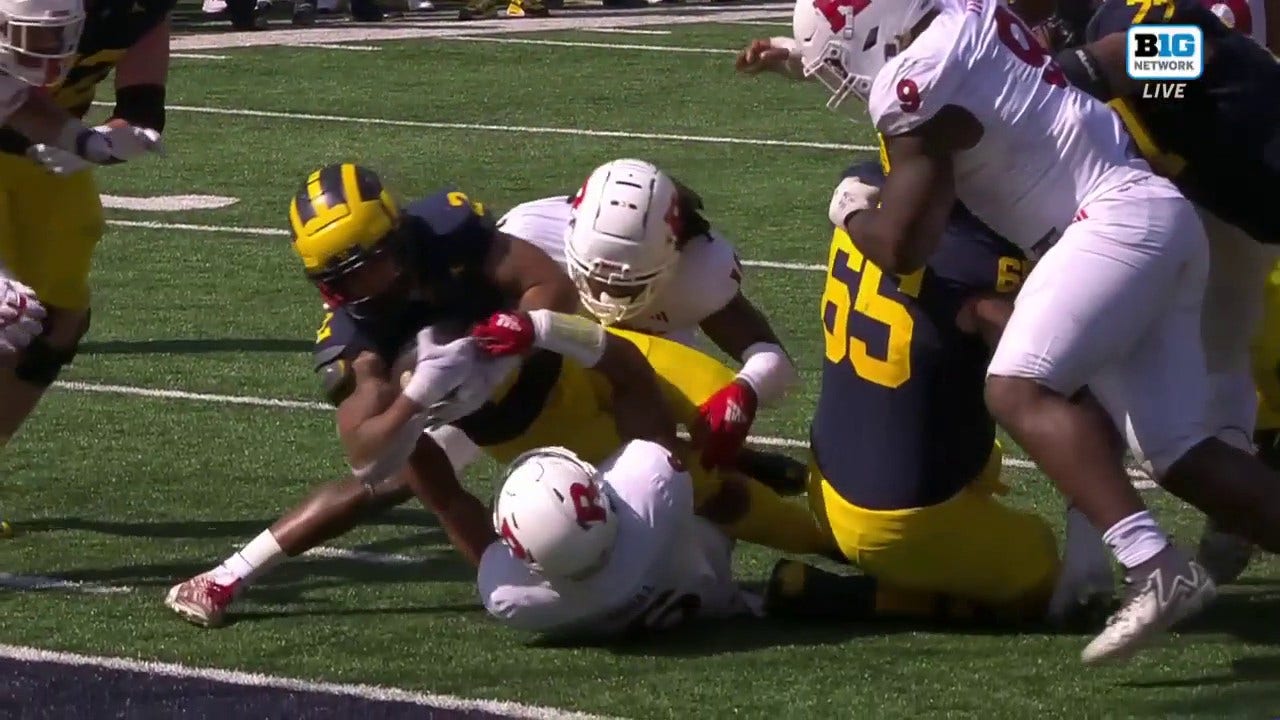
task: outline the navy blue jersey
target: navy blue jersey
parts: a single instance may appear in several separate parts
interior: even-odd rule
[[[1142,151],[1157,170],[1173,179],[1188,198],[1263,242],[1280,243],[1280,159],[1280,66],[1272,55],[1248,37],[1223,25],[1216,15],[1198,0],[1105,0],[1094,13],[1084,33],[1087,43],[1126,30],[1133,24],[1190,24],[1203,29],[1205,60],[1202,78],[1185,83],[1183,98],[1156,98],[1158,83],[1148,83],[1136,94],[1112,102]]]
[[[929,506],[946,500],[978,476],[989,458],[995,438],[995,425],[986,408],[983,395],[989,351],[979,336],[961,333],[954,320],[964,301],[981,293],[1017,291],[1025,269],[1024,255],[957,204],[941,244],[922,271],[902,277],[886,274],[863,258],[842,228],[834,231],[822,306],[825,347],[821,391],[811,430],[811,449],[821,474],[846,501],[865,509],[888,510]],[[852,166],[846,174],[880,186],[884,177],[878,165],[870,162]]]
[[[485,264],[496,238],[494,222],[481,205],[454,188],[447,188],[404,206],[401,219],[408,258],[415,273],[417,296],[393,316],[356,317],[339,307],[325,314],[317,333],[314,355],[315,367],[329,400],[338,405],[354,387],[349,364],[362,352],[374,352],[390,368],[400,354],[416,342],[417,332],[430,325],[442,325],[459,335],[496,312],[513,308],[517,299],[507,297],[486,275]],[[518,378],[498,403],[486,403],[480,410],[456,424],[480,446],[499,443],[519,435],[537,415],[559,374],[561,356],[539,351],[524,362]]]

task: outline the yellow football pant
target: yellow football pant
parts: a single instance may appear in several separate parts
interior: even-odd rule
[[[950,499],[929,507],[878,511],[861,508],[844,500],[811,461],[808,494],[810,505],[820,524],[829,530],[843,555],[885,586],[908,592],[939,594],[995,608],[1016,608],[1019,615],[1040,615],[1052,593],[1059,569],[1056,539],[1050,527],[1038,516],[1006,506],[993,497],[1008,490],[999,480],[1002,456],[998,443],[982,476]]]
[[[1280,263],[1268,275],[1265,291],[1264,317],[1259,333],[1254,339],[1252,349],[1253,377],[1259,393],[1259,409],[1256,430],[1280,430]]]
[[[41,301],[50,306],[72,310],[88,308],[90,297],[88,281],[93,252],[104,231],[103,213],[93,173],[86,171],[63,177],[54,176],[26,158],[0,153],[0,260],[18,280],[32,287]]]
[[[539,416],[519,439],[484,448],[497,461],[506,463],[527,450],[550,445],[566,447],[590,463],[600,463],[622,446],[612,415],[612,388],[604,377],[566,359],[559,378]],[[690,428],[697,417],[697,407],[736,376],[732,371],[711,357],[680,344],[640,333],[612,329],[608,331],[635,344],[654,367],[664,396],[678,423]],[[733,476],[744,483],[746,514],[722,528],[733,538],[795,553],[822,553],[835,549],[828,535],[821,531],[805,505],[787,500],[754,479]],[[720,493],[729,474],[702,468],[694,452],[684,452],[682,458],[693,479],[695,507],[701,508]]]

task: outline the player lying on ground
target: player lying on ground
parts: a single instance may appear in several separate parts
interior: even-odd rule
[[[138,3],[103,1],[87,21],[81,0],[0,0],[0,110],[5,128],[0,133],[0,193],[4,198],[0,237],[0,411],[0,449],[8,442],[71,355],[87,324],[87,274],[92,242],[101,230],[101,212],[97,192],[82,195],[74,189],[91,186],[91,180],[62,179],[59,175],[97,163],[119,162],[158,148],[158,135],[151,130],[120,123],[87,129],[79,120],[93,96],[76,97],[85,107],[73,109],[62,100],[67,94],[85,92],[84,57],[94,55],[93,72],[105,77],[110,64],[103,65],[99,53],[110,35],[120,33],[121,13],[128,14]],[[129,30],[149,27],[129,14]],[[11,533],[10,525],[0,517],[0,538]],[[118,95],[117,117],[127,94]]]
[[[1127,657],[1158,632],[1201,609],[1217,592],[1206,571],[1170,543],[1128,480],[1114,428],[1129,423],[1160,478],[1184,474],[1199,483],[1246,487],[1262,508],[1254,517],[1277,514],[1272,539],[1280,539],[1280,496],[1265,498],[1277,478],[1252,456],[1206,434],[1211,386],[1200,346],[1200,315],[1208,261],[1205,237],[1192,205],[1167,181],[1130,156],[1124,127],[1104,104],[1071,87],[1023,23],[1003,4],[986,0],[912,0],[840,12],[839,4],[799,0],[795,17],[795,39],[805,74],[821,79],[833,93],[828,106],[840,108],[851,95],[867,100],[872,120],[884,138],[892,169],[882,191],[855,179],[846,179],[831,202],[830,215],[868,259],[894,274],[914,273],[935,249],[956,197],[994,230],[1017,244],[1038,264],[1022,291],[988,368],[986,401],[997,420],[1100,531],[1127,571],[1130,593],[1107,627],[1082,653],[1087,662]]]
[[[1150,164],[1195,202],[1210,241],[1211,259],[1203,313],[1203,340],[1212,384],[1211,427],[1223,428],[1222,440],[1251,452],[1257,405],[1255,390],[1250,380],[1250,344],[1263,318],[1265,276],[1274,264],[1280,242],[1280,209],[1273,200],[1280,195],[1280,63],[1246,33],[1266,26],[1262,11],[1254,19],[1248,5],[1240,2],[1233,16],[1242,23],[1234,31],[1225,26],[1212,8],[1195,0],[1171,0],[1157,5],[1110,0],[1095,4],[1080,0],[1059,3],[1056,13],[1042,24],[1041,33],[1053,40],[1056,59],[1070,83],[1114,107]],[[1162,83],[1135,81],[1127,75],[1126,32],[1132,24],[1194,25],[1203,31],[1204,73],[1172,97],[1159,97]],[[1250,514],[1230,500],[1253,505],[1257,500],[1245,486],[1228,495],[1192,481],[1194,474],[1176,474],[1161,480],[1166,489],[1228,521],[1246,522]],[[1221,579],[1234,579],[1248,562],[1248,546],[1230,542],[1229,536],[1207,534],[1202,548],[1222,559],[1237,558]],[[1029,2],[1016,6],[1034,21],[1043,18],[1045,3]],[[1272,384],[1269,371],[1261,377],[1263,387]]]
[[[332,307],[317,336],[317,370],[338,410],[338,425],[344,432],[382,416],[402,388],[387,370],[427,324],[448,322],[462,329],[481,321],[496,331],[505,323],[517,327],[521,342],[531,342],[529,314],[492,317],[499,310],[576,306],[577,293],[565,274],[542,252],[493,228],[482,208],[457,191],[440,192],[399,211],[373,173],[346,164],[314,173],[293,204],[294,246]],[[294,556],[343,533],[369,515],[405,501],[414,495],[410,485],[435,490],[427,504],[443,516],[462,493],[455,468],[467,463],[466,448],[478,445],[502,463],[535,446],[567,446],[588,462],[601,462],[635,432],[615,428],[615,423],[642,423],[664,394],[679,422],[692,427],[703,403],[735,377],[728,369],[702,354],[660,339],[618,331],[604,334],[606,346],[614,348],[592,371],[554,352],[533,352],[480,411],[416,440],[407,469],[389,479],[352,477],[323,487],[215,569],[172,588],[167,604],[203,626],[220,624],[229,604],[256,576],[285,557]],[[798,552],[822,552],[832,549],[804,507],[786,501],[760,483],[733,472],[708,470],[694,465],[695,493],[700,511],[738,537]],[[631,416],[618,406],[629,398],[649,409]],[[458,434],[469,440],[459,451]]]
[[[1000,503],[1002,455],[983,396],[986,365],[1029,265],[1020,250],[992,232],[957,203],[937,248],[922,269],[900,277],[886,274],[866,259],[843,228],[836,226],[831,243],[820,317],[825,338],[822,384],[810,434],[809,504],[823,527],[831,532],[843,555],[868,575],[835,577],[793,560],[781,560],[775,568],[768,597],[770,614],[857,616],[872,608],[884,615],[917,615],[950,621],[969,619],[1023,623],[1049,618],[1059,624],[1076,619],[1079,609],[1106,608],[1115,586],[1108,555],[1094,533],[1084,533],[1085,544],[1069,548],[1061,571],[1054,533],[1041,517]],[[844,175],[879,188],[885,180],[879,163],[867,162],[852,166]],[[1088,523],[1078,511],[1068,513],[1068,527]]]
[[[517,205],[498,221],[498,228],[539,248],[564,267],[578,289],[583,306],[603,325],[660,336],[692,347],[699,329],[728,355],[744,363],[735,380],[718,391],[700,408],[701,423],[694,433],[703,443],[702,465],[710,468],[732,464],[784,491],[803,491],[804,466],[786,457],[740,449],[759,406],[778,402],[798,379],[794,366],[766,317],[742,292],[743,269],[732,244],[703,217],[701,197],[648,162],[621,158],[596,168],[575,195],[551,197]]]
[[[498,480],[492,522],[502,539],[495,538],[484,548],[478,574],[479,595],[490,615],[508,626],[566,639],[597,639],[670,628],[691,618],[759,615],[759,599],[740,589],[732,579],[732,541],[717,527],[694,513],[692,480],[677,456],[659,444],[634,439],[595,467],[562,448],[538,448],[519,456]],[[474,522],[485,525],[489,518],[477,517]]]

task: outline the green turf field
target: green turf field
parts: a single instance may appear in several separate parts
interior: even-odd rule
[[[870,128],[825,111],[818,89],[733,75],[731,51],[749,37],[784,33],[786,28],[706,23],[648,29],[670,34],[606,34],[572,31],[501,35],[582,45],[437,40],[379,41],[375,52],[283,47],[206,50],[225,60],[175,59],[166,157],[102,171],[103,192],[131,196],[202,194],[239,197],[230,208],[164,213],[110,210],[111,226],[97,254],[94,327],[73,369],[0,461],[0,509],[20,525],[20,537],[0,543],[0,572],[83,581],[78,590],[0,593],[0,643],[388,686],[638,718],[1199,717],[1280,717],[1280,562],[1256,561],[1242,584],[1182,633],[1123,668],[1085,669],[1077,660],[1085,636],[967,634],[894,627],[737,623],[690,629],[666,640],[614,649],[542,648],[489,623],[478,608],[470,570],[455,558],[429,516],[413,505],[334,543],[325,555],[288,564],[250,591],[231,626],[210,632],[181,623],[160,602],[170,584],[212,566],[315,485],[345,471],[329,414],[321,407],[308,351],[321,315],[319,299],[300,273],[283,235],[288,199],[308,172],[331,161],[355,160],[377,168],[407,196],[453,181],[500,212],[521,200],[573,191],[595,164],[631,155],[652,160],[703,193],[712,220],[738,240],[743,259],[810,265],[826,262],[828,196],[838,173],[873,141]],[[747,272],[746,292],[769,313],[801,368],[805,386],[785,407],[760,417],[757,434],[798,441],[805,437],[819,369],[821,272],[755,267]],[[1059,517],[1061,504],[1041,475],[1010,469],[1013,501]],[[1148,492],[1162,516],[1190,540],[1200,522],[1180,506]],[[741,578],[760,582],[776,557],[748,547],[741,552]],[[470,480],[478,493],[488,493],[488,466]],[[707,49],[694,52],[609,47],[605,44]],[[299,401],[270,408],[262,398]]]

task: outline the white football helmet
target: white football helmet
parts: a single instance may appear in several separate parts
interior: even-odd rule
[[[601,323],[609,325],[635,317],[653,303],[676,266],[679,256],[677,238],[680,225],[677,187],[672,179],[649,162],[619,158],[594,170],[574,199],[565,245],[568,272],[578,289],[582,301]]]
[[[609,558],[617,535],[617,523],[611,499],[598,480],[598,471],[566,448],[545,447],[529,451],[517,457],[506,470],[494,506],[494,525],[497,533],[515,554],[548,579],[582,580],[602,568]]]
[[[0,71],[31,85],[42,86],[56,84],[62,80],[71,66],[77,51],[85,18],[84,0],[0,0]]]
[[[793,16],[793,32],[800,54],[805,77],[815,77],[833,93],[826,107],[835,110],[851,94],[867,102],[875,76],[910,39],[909,33],[928,13],[936,8],[936,0],[797,0]]]

